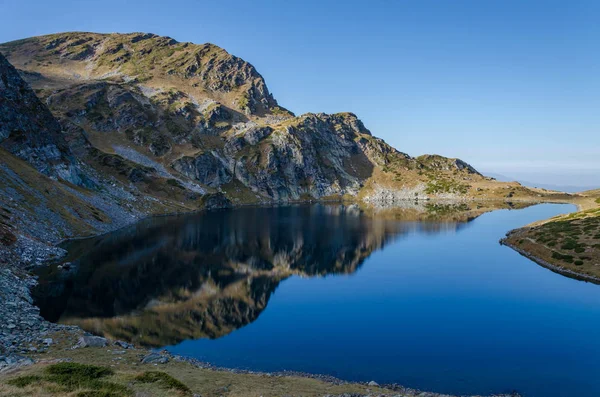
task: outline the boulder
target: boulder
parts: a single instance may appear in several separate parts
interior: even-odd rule
[[[113,343],[117,346],[119,346],[125,349],[133,349],[134,347],[134,345],[130,343],[123,341],[118,340]]]
[[[19,368],[27,366],[34,364],[34,361],[30,358],[14,354],[12,355],[0,356],[0,373],[7,372]]]
[[[79,338],[78,342],[73,348],[98,347],[103,347],[107,346],[107,339],[102,337],[96,336],[83,336]]]

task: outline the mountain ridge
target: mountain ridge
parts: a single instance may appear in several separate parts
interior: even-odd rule
[[[0,45],[0,49],[17,67],[63,125],[70,142],[77,142],[82,134],[97,149],[109,154],[125,153],[134,154],[127,159],[136,162],[136,151],[168,170],[198,184],[207,191],[221,191],[235,203],[313,199],[346,195],[357,196],[372,177],[376,168],[382,167],[396,176],[388,179],[389,189],[398,190],[406,187],[424,197],[435,195],[454,196],[464,194],[464,186],[445,182],[455,179],[455,171],[467,180],[483,180],[482,175],[465,162],[436,156],[410,157],[372,135],[354,113],[346,112],[333,114],[311,113],[297,116],[277,104],[264,79],[252,65],[212,44],[179,43],[171,38],[142,33],[120,34],[64,33],[26,39]],[[431,175],[423,176],[423,172],[445,174],[439,177]],[[399,178],[398,174],[407,174],[409,178]]]

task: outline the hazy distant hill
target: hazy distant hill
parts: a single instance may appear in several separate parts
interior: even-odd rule
[[[534,187],[565,192],[571,193],[575,193],[594,189],[595,186],[572,185],[550,184],[545,183],[533,182],[512,177],[501,174],[490,172],[483,172],[484,175],[494,178],[499,181],[504,182],[509,182],[516,181],[527,187]]]

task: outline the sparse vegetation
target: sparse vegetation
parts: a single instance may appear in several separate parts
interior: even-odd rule
[[[443,178],[439,178],[428,182],[425,191],[428,194],[441,194],[446,193],[465,194],[468,192],[469,186],[458,182],[454,180],[450,179]]]
[[[23,388],[27,386],[32,384],[41,382],[43,378],[37,375],[27,375],[25,376],[20,376],[16,378],[11,379],[6,382],[10,385],[12,385],[21,388]]]
[[[516,244],[530,254],[535,257],[564,269],[568,269],[584,277],[596,278],[600,282],[600,213],[599,208],[593,206],[584,210],[557,217],[540,224],[518,230],[509,235],[506,241],[510,244]],[[599,199],[589,200],[596,203]]]
[[[154,383],[158,384],[163,387],[177,390],[178,391],[185,395],[191,395],[192,393],[189,387],[184,384],[170,375],[164,372],[154,371],[147,371],[135,377],[135,380],[142,383]]]
[[[124,397],[133,395],[132,390],[121,384],[107,381],[106,378],[114,375],[114,371],[107,367],[68,362],[49,365],[45,370],[43,375],[25,375],[14,378],[7,381],[8,384],[19,388],[25,388],[32,385],[41,386],[47,390],[52,390],[56,393],[60,394],[74,392],[77,397]]]

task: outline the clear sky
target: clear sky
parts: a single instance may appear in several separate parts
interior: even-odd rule
[[[295,113],[352,111],[360,117],[371,131],[399,149],[412,155],[435,153],[465,159],[477,168],[513,176],[525,173],[535,178],[536,173],[547,182],[600,185],[600,1],[506,0],[322,1],[238,1],[148,0],[144,1],[22,0],[0,0],[0,42],[61,31],[127,32],[137,31],[150,32],[197,43],[211,42],[252,63],[265,78],[276,99]]]

